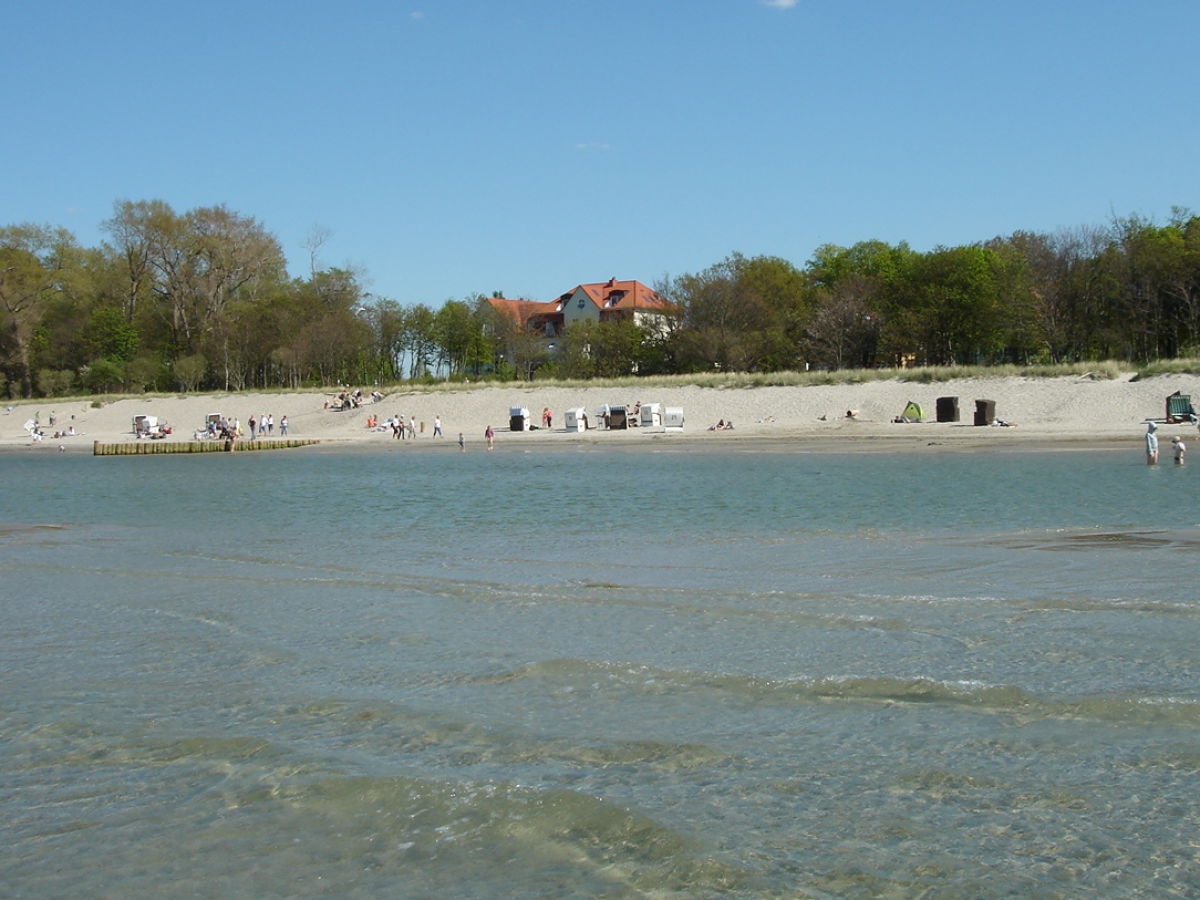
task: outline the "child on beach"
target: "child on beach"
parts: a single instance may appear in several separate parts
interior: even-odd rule
[[[1172,438],[1174,464],[1181,466],[1184,464],[1184,456],[1186,452],[1186,447],[1180,436],[1176,436]]]

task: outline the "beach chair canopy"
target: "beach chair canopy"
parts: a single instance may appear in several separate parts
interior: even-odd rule
[[[1193,421],[1197,415],[1189,394],[1184,396],[1181,392],[1177,391],[1166,398],[1166,418],[1168,422]]]

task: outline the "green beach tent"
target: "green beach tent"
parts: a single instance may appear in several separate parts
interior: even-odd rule
[[[909,401],[901,414],[900,419],[908,422],[919,422],[924,420],[924,414],[922,408],[919,404],[913,401]]]

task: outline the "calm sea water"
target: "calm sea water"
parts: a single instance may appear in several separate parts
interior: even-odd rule
[[[1119,453],[832,455],[498,451],[307,452],[128,459],[49,454],[0,456],[0,895],[18,897],[490,897],[1151,898],[1200,896],[1200,607],[1196,587],[1200,468],[1146,468],[1136,445]]]

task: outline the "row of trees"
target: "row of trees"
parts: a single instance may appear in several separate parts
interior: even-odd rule
[[[488,370],[497,352],[474,302],[449,301],[435,311],[426,306],[407,307],[366,293],[355,271],[316,268],[320,238],[314,239],[309,277],[291,278],[279,243],[258,221],[217,205],[180,214],[161,201],[119,203],[103,227],[108,239],[98,248],[82,248],[67,230],[21,224],[0,229],[0,388],[13,396],[88,391],[262,387],[394,381],[438,371],[459,375]]]
[[[573,326],[551,355],[546,342],[496,313],[482,296],[407,307],[365,292],[356,272],[316,265],[323,235],[311,237],[309,275],[290,278],[280,244],[259,222],[219,205],[178,213],[161,200],[117,203],[100,247],[86,248],[64,229],[30,225],[0,226],[0,390],[17,397],[78,391],[226,389],[467,377],[586,377],[709,370],[765,371],[797,368],[1114,359],[1138,361],[1196,353],[1200,342],[1200,218],[1178,209],[1165,226],[1132,216],[1101,227],[1051,234],[1020,233],[982,243],[917,252],[906,246],[866,240],[851,247],[821,246],[802,269],[781,258],[733,255],[703,271],[655,284],[677,307],[662,329],[646,330],[627,321]]]
[[[977,244],[917,252],[906,246],[867,240],[848,248],[828,245],[818,248],[802,271],[782,259],[733,256],[701,273],[676,279],[668,289],[681,310],[676,347],[678,367],[686,371],[712,365],[741,370],[796,368],[808,364],[829,367],[1055,362],[1112,359],[1140,362],[1200,353],[1200,218],[1178,208],[1165,227],[1136,217],[1115,220],[1106,227],[1045,234],[1023,232]]]

